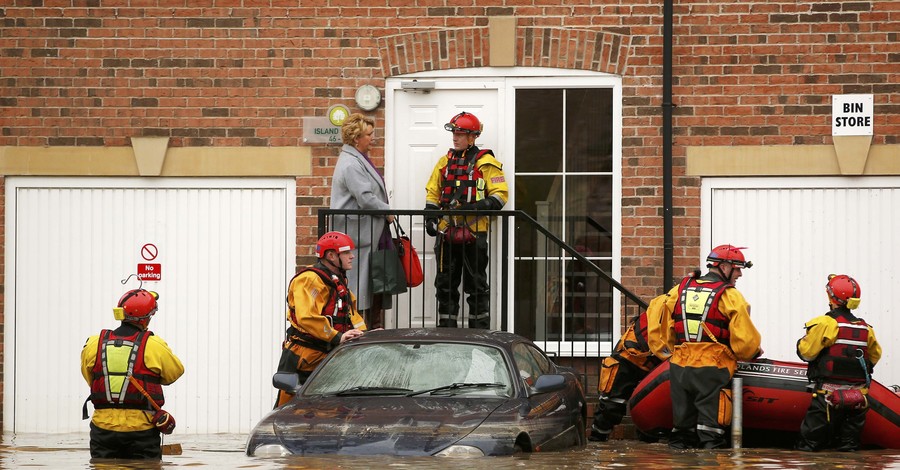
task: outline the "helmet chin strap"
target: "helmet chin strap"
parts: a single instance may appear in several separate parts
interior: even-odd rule
[[[321,258],[322,262],[332,268],[338,271],[342,277],[346,277],[346,271],[343,267],[340,261],[340,256],[338,255],[339,264],[334,263],[328,258],[327,253],[325,257]]]
[[[142,330],[149,330],[149,320],[152,315],[147,317],[139,319],[125,319],[121,321],[124,323],[128,323],[141,329]]]
[[[719,262],[719,264],[714,268],[718,270],[718,271],[722,278],[723,277],[727,282],[731,283],[733,282],[731,278],[734,272],[734,266],[730,264],[732,263]],[[723,264],[728,264],[731,266],[731,270],[729,274],[727,276],[722,268]]]

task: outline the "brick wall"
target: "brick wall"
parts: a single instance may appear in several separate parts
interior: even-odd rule
[[[489,65],[488,17],[515,16],[517,23],[517,65],[597,70],[623,75],[623,284],[648,299],[663,285],[661,86],[662,82],[662,1],[619,1],[480,0],[477,7],[436,0],[317,0],[133,0],[118,8],[97,0],[13,0],[0,9],[0,146],[128,145],[133,136],[169,136],[171,146],[302,146],[301,116],[322,115],[331,104],[351,102],[357,86],[370,82],[382,88],[386,74]],[[693,268],[699,242],[699,178],[684,176],[685,147],[711,145],[830,144],[830,94],[874,93],[876,121],[873,144],[899,143],[900,113],[898,31],[900,3],[891,1],[785,1],[675,1],[674,48],[674,159],[675,275]],[[314,174],[298,178],[298,265],[310,261],[316,224],[314,208],[328,205],[331,170],[338,152],[337,146],[314,146]],[[384,128],[384,109],[377,110],[377,127]],[[382,148],[375,148],[375,162],[383,162]]]

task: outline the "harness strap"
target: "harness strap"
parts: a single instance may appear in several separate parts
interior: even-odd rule
[[[700,324],[701,325],[703,329],[712,341],[717,344],[720,344],[716,337],[712,332],[707,325],[705,321]]]
[[[856,349],[857,353],[856,355],[859,362],[865,373],[865,385],[867,390],[870,386],[871,380],[871,375],[869,372],[867,364],[865,362],[864,355],[861,349]]]
[[[312,336],[291,326],[286,330],[286,342],[289,346],[294,345],[308,348],[325,353],[329,352],[329,343],[325,341]]]
[[[120,401],[124,399],[126,392],[128,388],[128,384],[132,379],[134,366],[136,361],[138,352],[143,341],[146,331],[141,331],[135,341],[135,345],[132,346],[131,354],[129,358],[128,367],[126,375],[126,381],[123,385],[120,394]]]

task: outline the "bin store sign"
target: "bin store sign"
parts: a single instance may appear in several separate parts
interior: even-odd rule
[[[326,117],[303,117],[303,143],[341,143],[341,126],[345,120],[349,117],[350,113],[349,109],[343,105],[334,105],[329,108]]]
[[[849,95],[832,95],[832,136],[873,136],[873,94],[851,94]]]

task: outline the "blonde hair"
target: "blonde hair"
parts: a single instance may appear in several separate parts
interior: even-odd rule
[[[353,113],[346,119],[342,125],[341,131],[342,141],[344,144],[353,145],[357,139],[367,131],[367,126],[371,126],[374,128],[375,123],[374,119],[359,113]]]

